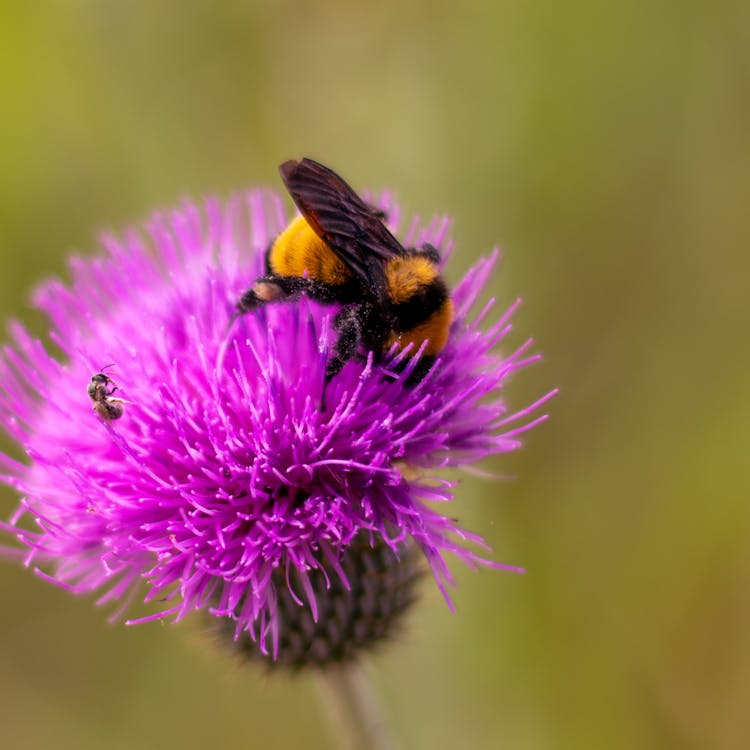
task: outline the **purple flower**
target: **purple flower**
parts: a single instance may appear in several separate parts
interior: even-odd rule
[[[316,616],[316,599],[309,577],[317,569],[333,570],[346,587],[341,555],[359,533],[389,545],[397,554],[410,539],[421,548],[443,593],[451,579],[444,555],[452,553],[468,564],[488,563],[471,548],[485,547],[481,537],[461,529],[439,504],[452,500],[452,483],[435,478],[435,471],[518,449],[520,435],[547,417],[533,415],[552,393],[511,414],[499,394],[508,376],[539,358],[528,354],[530,340],[504,357],[494,351],[508,332],[517,302],[483,331],[493,301],[472,313],[499,254],[478,262],[452,292],[456,313],[448,344],[427,376],[414,386],[393,352],[380,364],[351,360],[325,389],[326,410],[321,408],[327,362],[335,342],[334,309],[306,299],[268,305],[229,325],[237,298],[263,271],[263,251],[286,223],[279,197],[254,191],[223,204],[214,200],[154,215],[143,230],[103,238],[103,256],[70,259],[71,284],[50,280],[35,293],[34,302],[50,319],[49,345],[34,339],[18,322],[11,325],[12,342],[0,359],[0,422],[29,458],[24,464],[0,453],[1,479],[24,495],[6,529],[26,547],[25,560],[40,575],[78,593],[98,591],[98,603],[117,602],[118,617],[146,582],[146,601],[159,601],[158,612],[143,620],[205,609],[236,621],[236,633],[247,630],[261,645],[277,643],[278,580]],[[86,391],[93,374],[112,364],[106,372],[119,387],[123,417],[108,421],[95,412]],[[406,246],[430,242],[447,254],[446,220],[438,219],[420,231],[414,223],[404,237]],[[379,203],[393,217],[397,212],[387,195]]]

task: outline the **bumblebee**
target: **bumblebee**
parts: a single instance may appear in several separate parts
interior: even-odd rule
[[[95,413],[103,420],[108,422],[121,418],[124,412],[123,400],[112,395],[119,389],[116,384],[103,370],[112,365],[108,365],[99,372],[93,375],[87,389],[88,394],[93,403],[92,407]]]
[[[421,350],[421,359],[409,378],[413,381],[423,377],[447,342],[450,325],[453,319],[453,305],[438,267],[440,256],[433,246],[426,244],[419,249],[403,247],[386,226],[383,213],[370,206],[335,172],[314,160],[286,161],[279,168],[283,182],[300,212],[272,243],[266,254],[267,275],[258,279],[241,297],[236,307],[239,316],[270,302],[298,298],[302,293],[321,302],[342,305],[334,321],[338,336],[335,351],[327,366],[327,383],[362,349],[373,352],[377,362],[394,345],[411,357]]]

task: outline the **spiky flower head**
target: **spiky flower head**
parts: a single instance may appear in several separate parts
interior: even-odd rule
[[[533,415],[546,398],[512,414],[499,394],[509,376],[537,358],[527,353],[530,341],[504,356],[495,350],[508,332],[515,304],[485,328],[492,304],[475,308],[498,253],[478,262],[452,292],[456,313],[447,345],[422,381],[409,383],[410,361],[405,368],[393,351],[380,364],[355,358],[326,386],[326,366],[335,344],[334,308],[306,299],[268,305],[230,325],[237,299],[263,271],[264,251],[286,223],[280,198],[258,190],[223,203],[212,199],[154,215],[141,229],[102,238],[103,253],[92,259],[70,259],[71,283],[52,280],[38,288],[33,302],[50,320],[49,342],[36,341],[18,322],[10,325],[13,344],[5,347],[0,362],[0,421],[27,455],[22,462],[1,454],[2,480],[23,494],[18,510],[3,528],[26,548],[25,560],[39,575],[78,593],[99,592],[98,603],[115,602],[118,617],[145,585],[145,601],[158,602],[155,613],[138,621],[171,615],[178,619],[200,608],[231,621],[237,638],[247,630],[262,652],[278,653],[287,608],[301,607],[315,623],[325,608],[319,600],[325,590],[350,591],[353,585],[347,555],[358,548],[387,549],[394,561],[421,550],[442,592],[451,581],[446,552],[469,564],[484,563],[482,538],[464,530],[441,509],[453,498],[452,484],[436,478],[435,471],[517,449],[520,435],[546,417]],[[413,223],[403,240],[407,246],[429,242],[447,254],[446,220],[437,219],[421,230]],[[96,393],[122,415],[108,420],[106,409],[91,410]],[[86,388],[106,364],[105,391]],[[385,195],[379,202],[395,226],[398,211]],[[412,598],[400,582],[397,596]],[[414,579],[412,561],[404,580]]]

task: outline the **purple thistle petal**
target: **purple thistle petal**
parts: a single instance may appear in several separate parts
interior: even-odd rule
[[[415,385],[406,382],[420,352],[392,353],[382,363],[350,361],[325,389],[327,410],[321,408],[327,362],[335,342],[334,307],[307,300],[269,305],[231,322],[236,299],[263,270],[263,251],[286,223],[280,198],[264,191],[155,214],[141,230],[101,238],[105,254],[90,260],[70,259],[70,284],[49,280],[34,293],[34,303],[51,321],[50,341],[67,357],[61,362],[17,322],[10,325],[12,341],[0,355],[0,420],[6,432],[25,449],[27,465],[0,454],[0,480],[25,495],[15,515],[0,528],[18,539],[37,575],[75,593],[99,592],[98,604],[119,603],[118,617],[146,582],[145,600],[165,602],[164,609],[128,624],[205,609],[236,621],[236,635],[246,630],[276,654],[279,639],[274,569],[285,570],[290,595],[317,616],[317,601],[308,574],[317,569],[348,582],[339,561],[342,552],[362,531],[383,539],[396,553],[409,537],[421,547],[445,598],[452,580],[444,555],[452,553],[465,563],[521,570],[490,562],[471,549],[488,549],[481,537],[465,531],[437,508],[453,499],[452,484],[430,476],[443,466],[459,466],[520,447],[519,436],[547,417],[536,413],[557,391],[512,414],[499,395],[508,376],[539,358],[528,354],[530,340],[504,358],[494,351],[509,333],[517,301],[484,332],[480,326],[494,308],[493,299],[471,317],[500,253],[477,262],[452,292],[456,313],[447,344],[429,373]],[[120,420],[104,423],[92,410],[85,388],[92,375],[108,364],[126,411]],[[404,244],[433,243],[444,255],[449,246],[447,217],[436,217],[425,228],[413,221]],[[398,209],[386,193],[375,202],[397,223]]]

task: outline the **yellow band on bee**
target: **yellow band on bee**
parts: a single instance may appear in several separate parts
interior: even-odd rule
[[[334,286],[346,283],[351,277],[351,273],[343,262],[312,229],[304,217],[298,215],[276,239],[269,255],[269,265],[273,275],[306,277]]]
[[[388,263],[385,270],[389,293],[393,303],[398,304],[409,300],[418,290],[431,284],[438,275],[438,271],[434,263],[421,255],[405,255],[391,259]]]

